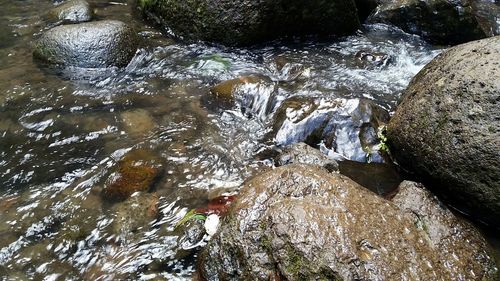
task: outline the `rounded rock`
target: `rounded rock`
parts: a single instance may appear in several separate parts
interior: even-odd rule
[[[446,51],[432,61],[414,78],[405,92],[395,114],[388,127],[387,134],[391,150],[400,165],[415,173],[428,182],[435,192],[443,196],[457,208],[470,213],[477,218],[495,225],[500,226],[500,167],[499,162],[500,156],[500,36],[460,45]]]
[[[138,46],[138,38],[134,30],[121,21],[111,20],[100,21],[60,26],[51,29],[41,36],[35,45],[34,52],[34,57],[46,63],[67,66],[73,66],[87,68],[98,68],[112,66],[126,66],[134,56]]]
[[[84,0],[71,0],[60,5],[51,10],[48,15],[50,21],[58,23],[76,23],[87,22],[91,20],[93,16],[93,11],[90,6],[88,2]]]

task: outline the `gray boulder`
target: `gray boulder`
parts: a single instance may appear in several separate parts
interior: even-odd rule
[[[458,44],[474,40],[482,39],[495,34],[491,25],[495,22],[488,22],[483,15],[478,14],[475,3],[480,1],[470,0],[459,1],[445,0],[432,0],[428,1],[414,0],[395,0],[391,1],[384,1],[376,10],[369,20],[371,22],[382,22],[395,25],[407,32],[419,35],[434,43],[443,44]]]
[[[492,280],[497,270],[484,238],[469,224],[457,218],[434,198],[414,184],[406,182],[401,187],[401,193],[392,203],[365,189],[346,177],[312,166],[294,164],[281,167],[259,175],[246,183],[221,227],[200,255],[199,274],[204,280]]]
[[[51,10],[48,15],[49,21],[53,23],[77,23],[86,22],[91,20],[93,16],[93,11],[88,2],[84,0],[71,0],[64,3]]]
[[[401,166],[415,173],[430,183],[435,192],[443,196],[457,208],[470,213],[478,219],[500,226],[500,152],[500,36],[456,46],[443,53],[426,66],[412,81],[404,94],[395,114],[388,127],[387,134],[392,152]]]
[[[134,30],[122,22],[114,20],[105,20],[101,21],[59,26],[48,30],[36,43],[34,49],[34,57],[46,63],[68,66],[74,66],[88,68],[95,68],[111,66],[126,66],[135,54],[138,46],[138,40],[137,35]]]
[[[192,1],[178,0],[138,0],[138,5],[148,17],[156,20],[179,36],[190,39],[218,42],[229,45],[246,45],[260,42],[282,36],[291,35],[306,35],[310,34],[329,35],[343,35],[351,33],[358,29],[360,25],[354,0],[334,0],[330,1],[314,0],[310,1],[296,0],[281,0],[275,1],[261,0],[257,1],[253,0],[238,1],[234,0],[196,0]]]

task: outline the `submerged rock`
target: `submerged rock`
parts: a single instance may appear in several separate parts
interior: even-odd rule
[[[406,183],[401,186],[402,192],[394,203],[379,197],[342,175],[328,173],[324,170],[313,166],[299,165],[288,165],[262,174],[248,181],[242,189],[228,216],[200,256],[199,273],[202,279],[209,280],[408,280],[493,280],[496,268],[488,252],[488,247],[481,234],[469,224],[458,219],[425,191],[414,190],[415,184]]]
[[[384,1],[376,10],[369,20],[371,22],[380,22],[389,23],[397,26],[407,32],[419,35],[435,43],[444,44],[458,44],[491,36],[495,34],[485,21],[478,16],[474,6],[474,1],[467,0],[463,1],[437,0],[428,1],[412,0],[397,0],[393,1]]]
[[[222,43],[229,45],[246,45],[258,43],[267,40],[289,35],[306,35],[310,34],[329,35],[345,35],[353,32],[360,27],[354,0],[314,1],[294,0],[264,1],[206,0],[185,1],[181,0],[138,0],[138,5],[145,14],[161,23],[165,27],[171,29],[176,35],[192,39],[198,39]]]
[[[58,6],[50,11],[48,15],[49,21],[56,23],[77,23],[86,22],[91,20],[93,16],[93,11],[90,6],[88,2],[84,0],[70,0]]]
[[[104,191],[105,197],[112,200],[122,200],[130,197],[133,193],[141,191],[148,191],[160,174],[160,170],[155,160],[147,150],[136,150],[131,152],[118,162],[117,165],[116,171],[111,174],[108,179]]]
[[[122,121],[122,125],[124,129],[128,134],[133,136],[144,135],[149,133],[153,131],[157,126],[154,119],[148,111],[144,109],[135,109],[133,110],[126,111],[120,114]]]
[[[490,35],[500,35],[500,2],[492,0],[493,1],[486,1],[473,1],[472,4],[473,5],[475,14],[478,20],[481,25],[482,29]]]
[[[68,25],[58,26],[47,31],[36,43],[34,49],[34,57],[46,63],[67,66],[74,66],[86,68],[96,68],[112,66],[126,66],[135,54],[138,44],[137,34],[128,26],[122,22],[114,20],[105,20],[100,21]]]
[[[445,52],[431,62],[414,78],[405,92],[398,108],[388,127],[387,133],[392,152],[400,165],[417,174],[431,183],[435,192],[444,196],[458,208],[471,213],[479,219],[500,227],[500,167],[499,163],[500,147],[500,36],[490,38],[457,46]]]
[[[144,193],[137,193],[125,201],[118,203],[112,208],[115,215],[112,226],[113,233],[120,235],[122,237],[130,237],[132,234],[137,232],[139,228],[148,226],[150,222],[158,216],[158,207],[159,199],[156,194]]]
[[[363,162],[367,161],[380,162],[384,161],[379,151],[380,140],[377,135],[379,127],[388,121],[389,116],[386,111],[371,101],[363,99],[337,99],[329,100],[304,97],[292,97],[282,103],[275,114],[272,135],[276,144],[282,146],[300,142],[304,142],[312,146],[316,146],[321,143],[330,151],[347,159]]]
[[[212,104],[215,102],[216,107],[229,108],[236,107],[245,115],[250,118],[255,117],[265,119],[274,109],[277,86],[272,80],[264,76],[253,75],[251,76],[244,76],[222,82],[210,89],[210,95],[207,101]]]
[[[264,77],[258,76],[243,76],[241,77],[224,81],[216,85],[210,89],[210,93],[216,98],[224,102],[228,102],[232,103],[235,99],[234,95],[237,90],[241,87],[251,84],[255,84],[266,83],[270,81]]]

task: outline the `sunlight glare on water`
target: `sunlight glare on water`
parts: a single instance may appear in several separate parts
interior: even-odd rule
[[[185,234],[174,226],[191,209],[205,206],[209,200],[226,192],[235,192],[243,181],[257,170],[269,165],[268,161],[255,159],[254,155],[269,145],[261,140],[269,131],[276,109],[285,99],[296,95],[329,98],[369,98],[388,110],[393,110],[402,91],[417,72],[439,52],[416,37],[383,25],[366,26],[355,35],[328,42],[272,42],[263,46],[239,49],[177,42],[166,38],[140,20],[130,17],[130,6],[123,2],[93,1],[98,17],[129,21],[145,38],[145,43],[126,68],[84,69],[71,67],[56,70],[43,67],[33,62],[31,44],[47,27],[39,11],[51,9],[52,1],[2,1],[0,25],[6,37],[0,44],[0,184],[0,275],[7,279],[84,280],[150,279],[189,280],[195,269],[195,259],[204,240],[188,241]],[[135,167],[147,167],[155,172],[153,188],[147,192],[135,193],[128,199],[116,202],[105,197],[105,190],[128,157],[133,158]],[[259,75],[269,78],[266,85],[245,87],[233,106],[225,107],[207,97],[210,87],[222,81],[246,75]],[[367,64],[358,57],[360,52],[379,53],[387,56],[382,65]]]

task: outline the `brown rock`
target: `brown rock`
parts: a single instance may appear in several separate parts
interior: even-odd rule
[[[160,174],[160,170],[155,161],[149,158],[148,152],[141,150],[138,150],[131,152],[118,162],[118,166],[115,172],[111,174],[104,190],[104,194],[107,198],[117,200],[122,200],[127,198],[135,192],[144,191],[148,191],[151,186]]]
[[[344,176],[330,173],[315,166],[297,165],[293,164],[281,167],[261,174],[246,183],[221,227],[209,243],[200,256],[199,272],[202,278],[208,280],[430,280],[493,280],[496,268],[484,238],[471,225],[457,219],[452,213],[426,194],[405,191],[407,187],[402,187],[403,192],[394,203],[377,196]],[[413,198],[419,198],[414,205],[406,205]],[[417,205],[417,215],[409,211]],[[418,221],[424,221],[426,227],[419,225]]]

